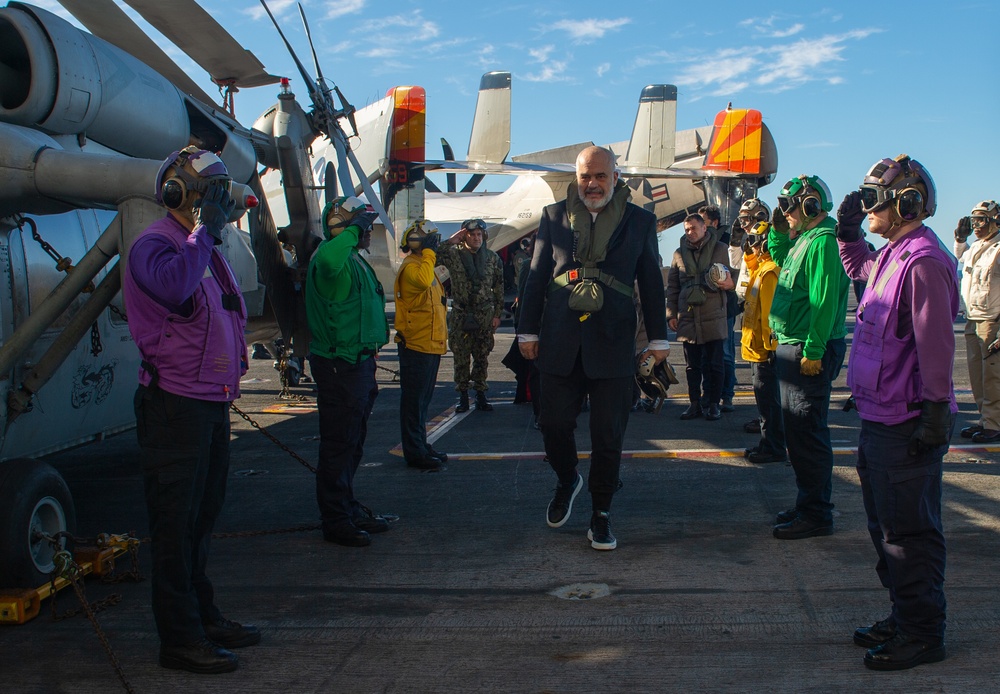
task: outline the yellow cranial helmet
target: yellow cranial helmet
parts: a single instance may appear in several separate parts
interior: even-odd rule
[[[408,226],[401,237],[400,244],[401,250],[414,250],[418,249],[422,238],[430,234],[437,233],[438,229],[434,223],[429,220],[423,219],[417,219]]]

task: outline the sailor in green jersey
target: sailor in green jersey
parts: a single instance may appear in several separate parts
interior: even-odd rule
[[[310,261],[306,284],[306,309],[312,337],[309,360],[318,389],[317,401],[320,419],[320,445],[317,475],[317,497],[325,540],[347,546],[365,546],[370,544],[370,534],[389,530],[388,520],[373,513],[354,498],[353,481],[363,454],[368,419],[378,392],[375,377],[377,351],[388,342],[389,331],[385,311],[384,291],[373,270],[358,252],[370,246],[371,228],[377,213],[367,211],[363,203],[354,197],[341,197],[327,204],[323,212],[324,239]]]
[[[832,533],[832,449],[827,421],[832,384],[842,368],[846,350],[845,323],[847,299],[850,283],[840,262],[834,220],[827,215],[832,208],[832,199],[826,184],[818,177],[804,175],[787,183],[782,189],[773,215],[769,243],[772,257],[781,269],[771,308],[770,323],[778,342],[776,361],[789,458],[795,474],[798,491],[795,507],[778,514],[773,533],[777,539],[799,539]]]

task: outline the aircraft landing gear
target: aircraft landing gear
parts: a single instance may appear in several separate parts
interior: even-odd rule
[[[46,581],[54,568],[53,558],[56,551],[44,537],[65,531],[73,534],[76,525],[75,510],[71,494],[61,475],[49,465],[40,461],[24,458],[0,463],[0,508],[5,509],[0,519],[0,587],[34,588]],[[59,544],[64,548],[67,542],[64,538]]]

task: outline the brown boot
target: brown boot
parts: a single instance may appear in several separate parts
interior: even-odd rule
[[[485,391],[477,391],[476,400],[476,406],[477,410],[484,411],[492,411],[493,407],[491,403],[487,400]]]
[[[455,408],[455,412],[460,413],[467,412],[470,408],[470,404],[469,395],[467,390],[461,390],[460,393],[460,400],[459,404]]]

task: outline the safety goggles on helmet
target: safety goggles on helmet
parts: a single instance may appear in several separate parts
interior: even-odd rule
[[[757,198],[752,198],[743,202],[739,210],[738,219],[743,226],[754,221],[764,221],[769,220],[771,215],[770,210],[767,205]]]
[[[679,382],[673,367],[665,360],[655,365],[655,357],[647,352],[645,356],[640,355],[636,372],[636,382],[642,392],[654,401],[654,411],[658,414],[666,397],[669,386]]]
[[[970,218],[970,223],[972,227],[980,227],[985,226],[991,221],[988,217],[981,215],[971,215]]]
[[[480,230],[485,232],[487,228],[486,223],[481,219],[469,219],[462,223],[462,229],[468,231],[473,231]]]
[[[986,218],[987,222],[991,220],[1000,221],[1000,206],[995,201],[987,200],[979,203],[974,207],[971,213],[973,221],[978,217]]]
[[[862,212],[870,213],[881,209],[890,203],[894,203],[898,214],[906,220],[932,216],[936,210],[936,187],[930,175],[918,161],[912,159],[907,155],[901,155],[895,159],[884,158],[874,164],[866,175],[859,189],[861,200]],[[915,185],[922,184],[923,191]]]
[[[817,176],[802,175],[787,182],[782,188],[778,197],[778,206],[782,213],[786,214],[792,210],[799,209],[808,217],[814,217],[823,212],[831,212],[833,205],[832,196],[825,182]],[[810,199],[814,199],[817,203],[809,203]]]
[[[405,250],[408,248],[411,241],[416,241],[423,237],[431,234],[438,233],[438,229],[436,225],[429,220],[423,219],[417,219],[408,226],[404,232],[400,244],[401,249]]]

